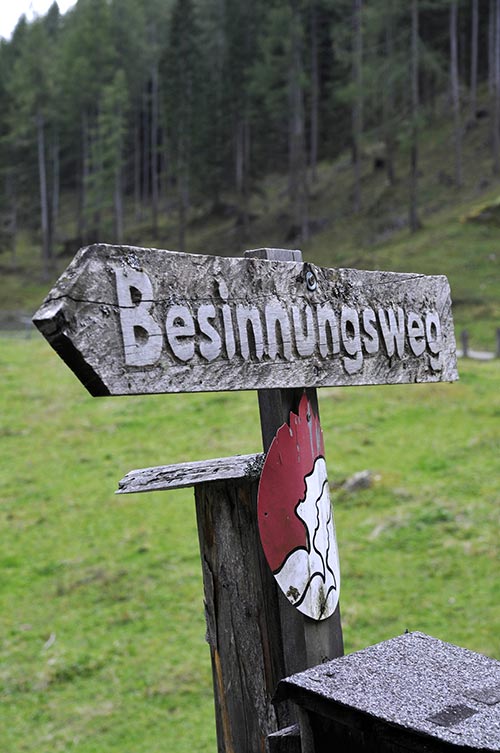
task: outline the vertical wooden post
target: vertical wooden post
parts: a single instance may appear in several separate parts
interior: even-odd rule
[[[278,598],[282,633],[285,671],[289,675],[339,656],[343,655],[343,641],[339,606],[331,617],[318,622],[311,619],[299,612],[278,589]],[[279,427],[288,422],[291,410],[298,413],[298,406],[304,390],[284,389],[260,390],[258,394],[263,444],[266,453]],[[246,256],[271,260],[287,261],[302,261],[301,252],[282,249],[259,249],[245,252]],[[315,389],[307,389],[307,396],[319,415],[317,393]]]
[[[288,601],[279,588],[266,561],[260,540],[257,518],[258,477],[200,484],[195,485],[197,519],[204,584],[208,642],[210,646],[213,674],[218,753],[265,753],[267,737],[295,721],[288,704],[273,705],[272,701],[279,679],[343,654],[343,647],[339,608],[329,619],[317,622],[303,615]],[[268,449],[279,427],[289,420],[290,411],[297,411],[304,390],[275,389],[258,391],[264,449]],[[277,249],[263,249],[246,253],[256,258],[301,261],[300,252]],[[291,750],[296,743],[292,734],[273,740],[273,750]],[[316,390],[307,389],[308,398],[317,411]]]
[[[267,738],[279,729],[288,728],[285,735],[280,735],[273,746],[273,753],[299,753],[294,740],[288,700],[274,706],[273,699],[279,681],[286,676],[284,659],[277,584],[265,559],[259,536],[257,512],[257,492],[264,459],[263,454],[258,454],[134,470],[119,482],[119,494],[180,488],[194,486],[200,550],[203,576],[207,631],[212,663],[218,753],[265,753]]]
[[[279,680],[286,676],[283,652],[277,585],[265,560],[260,542],[257,521],[257,499],[258,479],[241,479],[219,483],[203,483],[195,487],[196,508],[204,584],[208,642],[212,661],[218,753],[265,753],[267,736],[290,723],[287,703],[275,710],[271,702]]]

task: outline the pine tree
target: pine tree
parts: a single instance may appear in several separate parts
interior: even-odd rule
[[[289,182],[290,200],[294,221],[299,229],[298,236],[301,242],[307,241],[309,236],[307,162],[306,155],[303,77],[304,73],[302,29],[299,4],[298,0],[291,0],[290,35],[291,44],[290,51],[289,82]]]
[[[111,4],[111,23],[118,60],[117,67],[124,71],[128,96],[129,126],[125,135],[127,158],[123,167],[124,189],[131,184],[134,203],[134,214],[136,221],[142,220],[142,171],[143,165],[141,132],[143,93],[146,89],[150,66],[146,11],[145,5],[134,0],[114,0]]]
[[[450,78],[454,118],[454,136],[455,158],[455,183],[459,188],[462,184],[462,130],[460,108],[460,98],[458,64],[458,9],[456,0],[451,0],[450,7]]]
[[[419,81],[419,0],[411,0],[411,7],[411,120],[410,172],[409,226],[412,233],[416,232],[421,226],[418,211],[418,123],[420,104]]]
[[[362,18],[363,0],[353,0],[352,15],[352,76],[354,91],[352,110],[352,155],[354,170],[354,202],[353,206],[354,212],[359,212],[361,208],[361,141],[363,129],[363,27]]]
[[[162,72],[165,83],[165,95],[166,119],[172,152],[172,174],[177,186],[178,234],[179,251],[185,250],[186,217],[189,208],[191,183],[193,176],[193,169],[201,166],[195,165],[196,141],[199,135],[197,128],[197,116],[200,111],[199,103],[200,81],[198,37],[199,33],[195,18],[193,0],[176,0],[172,10],[168,45],[162,63]]]
[[[281,170],[288,164],[288,190],[293,234],[300,239],[307,239],[309,231],[305,109],[304,30],[301,5],[298,0],[290,0],[284,3],[277,3],[268,8],[259,41],[259,50],[252,71],[251,90],[255,108],[259,107],[259,118],[265,129],[265,134],[260,134],[267,158],[267,169]]]
[[[228,135],[232,148],[231,153],[227,152],[222,158],[229,161],[229,170],[224,170],[229,183],[233,181],[238,200],[240,239],[241,246],[246,245],[248,225],[247,201],[251,186],[252,174],[252,105],[249,87],[253,62],[257,55],[257,40],[263,17],[263,9],[262,0],[255,0],[251,3],[243,3],[239,0],[226,0],[224,8],[223,53],[222,77],[225,83],[223,108],[229,125]]]
[[[492,18],[490,18],[490,22],[493,26],[494,32],[494,78],[493,101],[493,171],[496,175],[500,174],[500,0],[495,0],[494,10]]]
[[[76,171],[79,194],[79,234],[84,242],[98,238],[101,213],[98,202],[100,198],[100,178],[96,173],[102,169],[99,154],[99,133],[98,118],[103,87],[111,82],[117,66],[117,53],[113,41],[113,31],[111,23],[111,10],[107,0],[79,0],[74,9],[67,15],[62,42],[61,56],[62,84],[64,90],[65,122],[79,157],[79,165]]]
[[[9,83],[13,106],[10,127],[12,139],[19,144],[26,144],[30,149],[36,147],[36,162],[38,170],[38,186],[42,243],[42,255],[44,275],[48,279],[52,265],[53,253],[49,183],[47,165],[47,133],[50,122],[54,115],[55,90],[50,41],[47,29],[42,19],[38,19],[26,29]]]
[[[478,65],[479,28],[479,0],[471,0],[471,11],[472,15],[471,32],[471,53],[470,76],[470,118],[471,122],[475,122],[476,118],[477,102]]]

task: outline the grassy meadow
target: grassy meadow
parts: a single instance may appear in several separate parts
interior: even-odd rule
[[[166,753],[202,753],[216,750],[209,651],[205,641],[203,595],[192,490],[115,497],[118,480],[132,468],[259,451],[261,447],[256,394],[248,393],[92,399],[42,338],[0,335],[0,748],[7,753]],[[321,390],[320,404],[341,559],[342,583],[341,604],[346,651],[352,651],[412,629],[500,658],[500,428],[499,360],[486,362],[459,361],[459,383]],[[347,153],[319,165],[317,179],[310,186],[311,238],[301,245],[305,259],[324,266],[445,274],[450,280],[456,332],[469,328],[471,348],[493,351],[500,314],[499,242],[500,238],[500,182],[491,173],[490,126],[486,118],[464,132],[464,185],[458,190],[450,179],[451,120],[445,103],[441,119],[433,118],[422,135],[419,189],[422,230],[411,236],[407,228],[408,146],[402,139],[396,159],[397,183],[391,187],[373,161],[382,145],[366,141],[363,158],[362,213],[352,213],[352,167]],[[285,176],[269,174],[261,179],[249,199],[249,228],[239,222],[235,196],[224,196],[223,212],[209,198],[190,210],[185,249],[191,252],[236,255],[250,246],[296,247]],[[43,272],[36,235],[23,228],[13,249],[1,253],[0,327],[34,311],[77,249],[76,196],[61,196],[60,243],[49,278]],[[146,209],[139,223],[128,205],[125,243],[178,249],[177,215],[162,209],[159,235],[153,237]],[[342,481],[361,469],[373,472],[373,487],[349,494],[341,490]],[[482,205],[494,207],[488,219],[476,221]],[[113,242],[112,234],[103,232],[100,242]]]
[[[209,651],[204,639],[203,597],[192,490],[115,497],[118,480],[131,468],[261,450],[256,395],[252,393],[111,398],[92,399],[41,337],[0,337],[0,425],[2,456],[0,479],[1,572],[0,589],[0,734],[2,751],[49,753],[74,750],[83,753],[203,752],[215,750]],[[461,361],[459,383],[321,390],[320,403],[341,559],[342,582],[341,601],[346,651],[352,651],[408,630],[420,630],[500,659],[500,515],[498,474],[500,395],[498,389],[500,362]],[[367,468],[375,475],[374,487],[350,494],[338,488],[347,476]]]

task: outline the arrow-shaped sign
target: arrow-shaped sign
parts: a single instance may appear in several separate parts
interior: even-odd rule
[[[449,286],[446,277],[343,269],[327,269],[300,262],[269,261],[256,258],[231,258],[101,244],[81,249],[34,316],[34,323],[93,395],[134,394],[446,381],[458,379]]]

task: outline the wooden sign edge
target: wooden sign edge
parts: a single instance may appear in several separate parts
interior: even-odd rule
[[[137,254],[141,256],[150,252],[185,258],[199,265],[205,260],[223,259],[229,262],[269,265],[279,268],[295,265],[300,269],[306,266],[313,270],[343,274],[375,276],[392,278],[396,276],[402,281],[414,279],[426,281],[442,286],[440,296],[446,303],[449,330],[454,334],[450,285],[446,275],[426,275],[421,273],[393,272],[381,270],[360,270],[348,268],[327,268],[297,261],[271,260],[261,258],[258,252],[249,257],[223,257],[205,254],[193,254],[154,248],[97,243],[81,248],[57,281],[33,317],[33,323],[53,348],[93,396],[144,394],[176,394],[189,392],[273,389],[278,387],[269,380],[256,379],[256,384],[216,387],[212,385],[207,388],[202,383],[184,388],[167,387],[149,391],[128,389],[115,391],[108,386],[65,333],[65,302],[72,301],[100,305],[98,300],[79,301],[69,294],[96,255],[100,263],[106,264],[109,260],[98,255]],[[376,382],[361,378],[350,378],[340,382],[329,379],[315,381],[299,378],[297,382],[287,381],[287,387],[309,387],[364,386],[379,384],[454,382],[459,379],[456,358],[456,343],[448,347],[446,377],[437,372],[434,378],[425,379],[417,378],[403,382],[399,380]],[[273,366],[286,366],[275,362]]]

